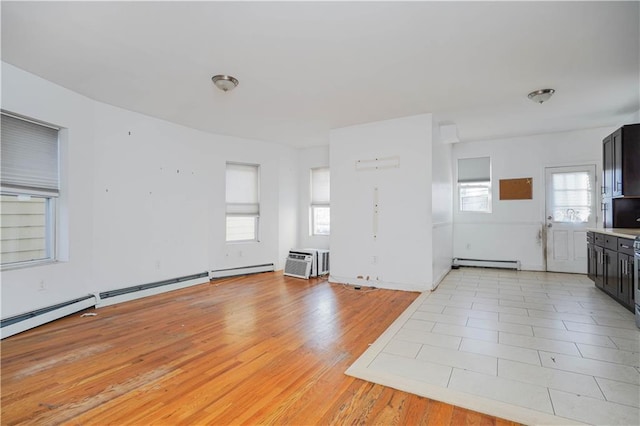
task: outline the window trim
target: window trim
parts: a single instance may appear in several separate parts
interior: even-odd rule
[[[38,259],[5,263],[0,264],[0,271],[19,269],[56,263],[58,262],[58,249],[57,245],[58,227],[58,198],[47,192],[38,193],[37,191],[18,191],[11,189],[1,188],[0,195],[15,196],[25,196],[46,199],[45,206],[46,211],[45,216],[45,249],[46,257]]]
[[[15,119],[39,126],[51,129],[56,131],[56,188],[50,187],[45,187],[14,185],[8,183],[0,184],[0,195],[21,197],[25,196],[45,199],[45,230],[44,237],[46,258],[6,263],[0,263],[0,271],[26,268],[51,264],[59,262],[60,249],[59,244],[60,208],[62,164],[61,153],[62,147],[61,134],[63,128],[53,124],[1,109],[0,114]]]
[[[314,213],[316,208],[328,208],[330,212],[330,204],[311,204],[310,209],[310,218],[311,232],[311,236],[324,236],[322,237],[330,236],[330,228],[328,233],[320,233],[316,232],[315,214]]]
[[[237,214],[225,214],[225,244],[236,244],[249,243],[260,242],[259,235],[259,225],[260,227],[259,215],[249,214],[251,215]],[[229,217],[250,217],[254,219],[255,239],[231,240],[227,240],[226,222]]]
[[[492,164],[490,155],[480,157],[458,158],[456,162],[457,170],[457,194],[458,212],[463,213],[492,213],[492,196],[493,188],[491,176],[492,176]],[[471,187],[486,188],[487,192],[486,200],[487,202],[487,208],[482,210],[469,210],[463,209],[462,196],[462,188],[469,188]]]
[[[225,162],[225,244],[239,244],[260,242],[260,212],[261,198],[260,194],[261,182],[261,164],[230,161]],[[227,196],[226,189],[228,165],[229,166],[243,166],[254,167],[256,170],[256,185],[257,203],[245,203],[248,206],[257,205],[256,211],[248,213],[233,212],[229,213],[229,206],[239,206],[244,203],[230,203],[226,201]],[[228,240],[227,225],[227,217],[254,217],[254,238],[250,239],[236,240]]]
[[[477,213],[488,214],[492,213],[492,185],[491,181],[480,181],[476,182],[458,182],[458,211],[461,213]],[[463,209],[462,196],[461,188],[467,188],[469,187],[479,187],[487,189],[487,209],[483,210],[467,210]]]
[[[330,200],[326,200],[322,196],[320,200],[314,194],[314,181],[313,177],[315,171],[326,171],[326,172],[330,179],[330,166],[321,166],[319,167],[312,167],[309,172],[309,197],[310,201],[309,212],[309,235],[312,236],[326,237],[330,236],[330,224],[329,227],[329,232],[325,233],[320,233],[316,232],[315,213],[315,208],[328,208],[330,213],[331,204],[330,206]],[[330,197],[330,187],[327,189],[329,199]]]

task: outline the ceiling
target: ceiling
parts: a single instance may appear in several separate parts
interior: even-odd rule
[[[328,144],[330,129],[399,117],[432,112],[437,122],[456,124],[460,140],[468,141],[624,124],[640,110],[640,2],[20,2],[2,1],[2,60],[93,99],[208,132],[258,139],[301,147]],[[241,81],[236,90],[225,93],[212,86],[211,77],[216,74],[231,74]],[[526,96],[530,91],[550,87],[557,91],[545,104],[534,104]]]

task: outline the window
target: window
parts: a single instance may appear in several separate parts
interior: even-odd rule
[[[466,212],[491,212],[491,194],[492,190],[491,186],[490,169],[490,157],[481,157],[477,158],[458,159],[458,181],[459,203],[459,210]]]
[[[576,172],[554,173],[552,177],[553,204],[554,208],[553,213],[553,221],[557,222],[574,223],[584,223],[588,222],[592,213],[592,190],[590,177],[588,172],[584,171]]]
[[[259,165],[253,165],[234,163],[227,163],[226,168],[226,242],[237,242],[258,241],[259,207]]]
[[[2,113],[1,120],[1,168],[0,177],[1,193],[0,197],[1,243],[1,263],[3,268],[7,267],[33,264],[55,260],[56,203],[59,193],[58,129],[29,120]]]
[[[330,173],[329,168],[315,168],[311,170],[311,235],[330,235]]]

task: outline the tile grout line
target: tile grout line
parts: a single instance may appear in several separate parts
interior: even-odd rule
[[[550,389],[551,388],[547,387],[547,391],[551,405],[553,412],[554,415],[559,415],[556,412],[555,406],[553,402],[553,400],[550,393]]]
[[[607,398],[598,381],[596,376],[592,376],[594,380],[596,383],[596,385],[600,391],[605,401],[610,402]]]

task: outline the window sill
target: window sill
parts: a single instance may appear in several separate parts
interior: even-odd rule
[[[6,271],[24,269],[35,267],[50,265],[60,263],[58,260],[52,259],[48,259],[44,260],[40,260],[36,261],[24,262],[3,265],[0,267],[0,271]]]
[[[257,243],[261,242],[258,240],[243,240],[239,241],[226,241],[225,243],[229,245],[246,244]]]

